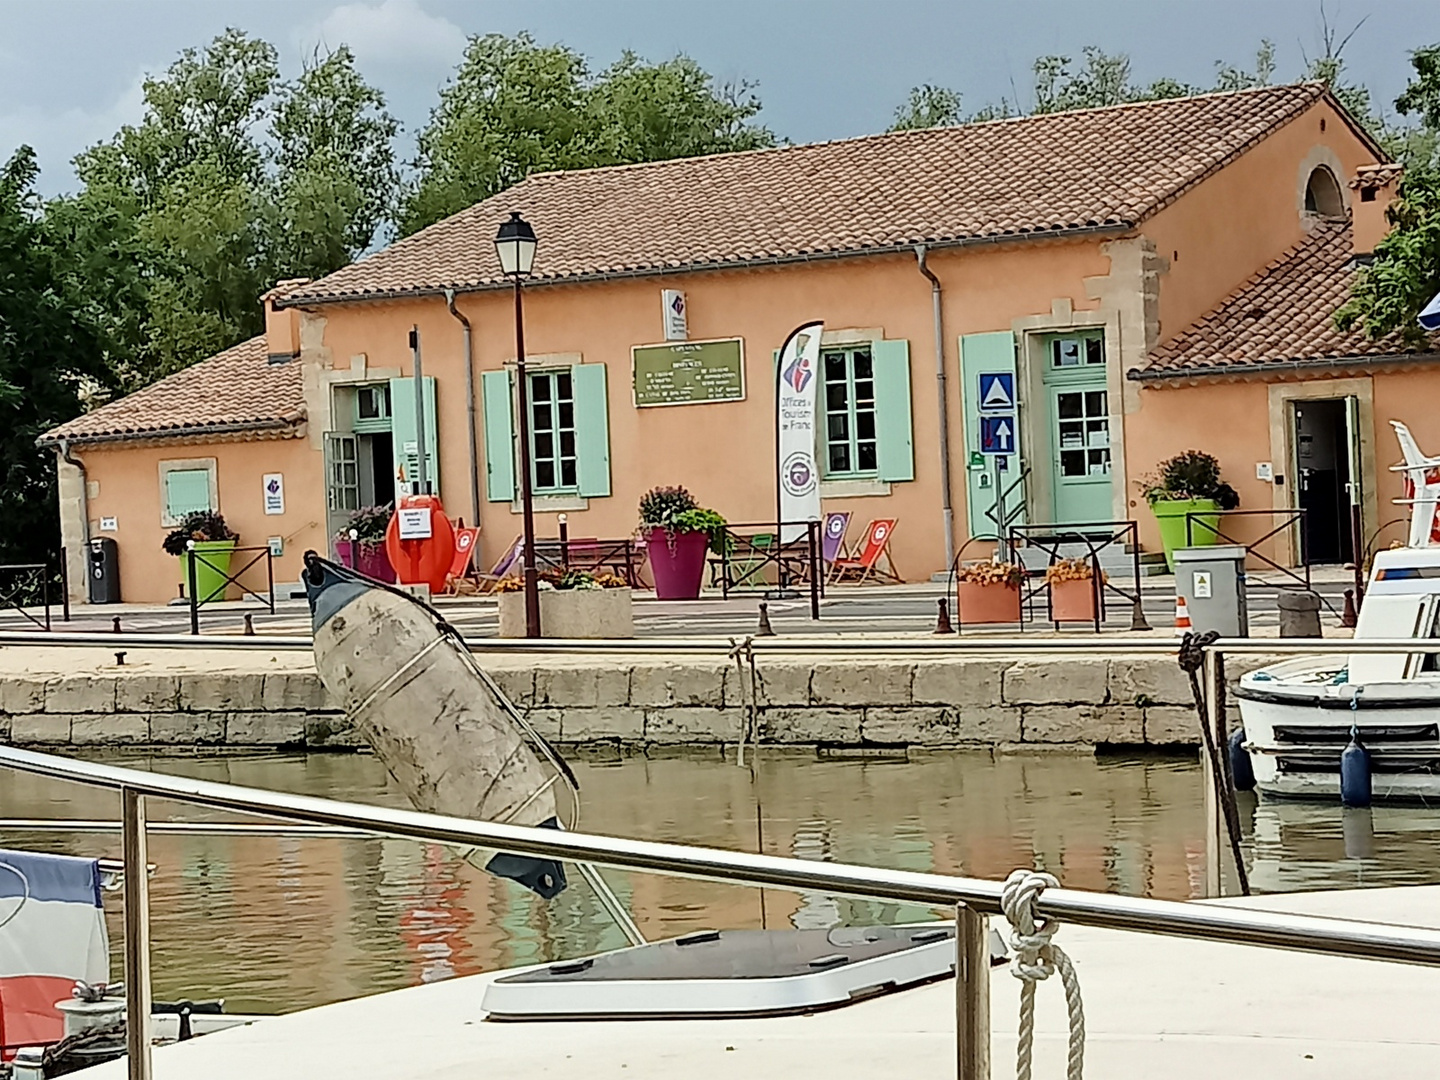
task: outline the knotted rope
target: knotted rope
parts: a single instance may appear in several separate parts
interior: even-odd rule
[[[1049,873],[1019,869],[1011,873],[1002,888],[1001,908],[1012,929],[1010,944],[1015,954],[1011,966],[1011,974],[1022,981],[1018,1034],[1016,1080],[1031,1080],[1034,1032],[1034,1003],[1037,983],[1058,972],[1065,992],[1069,1023],[1067,1080],[1082,1079],[1085,1035],[1083,1007],[1077,974],[1068,956],[1051,941],[1060,924],[1052,918],[1037,918],[1033,905],[1047,887],[1058,887],[1059,881]]]

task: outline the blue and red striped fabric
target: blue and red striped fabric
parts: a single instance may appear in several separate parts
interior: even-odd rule
[[[70,997],[74,982],[106,983],[109,978],[109,950],[101,894],[98,860],[0,849],[0,968],[0,1042],[8,1059],[15,1048],[53,1043],[63,1036],[63,1021],[54,1004]]]

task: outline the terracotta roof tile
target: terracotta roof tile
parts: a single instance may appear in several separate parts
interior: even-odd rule
[[[184,437],[237,431],[279,429],[294,426],[305,418],[301,365],[296,362],[269,364],[266,339],[262,334],[49,431],[39,441],[50,445],[64,438],[84,443],[142,438]]]
[[[1140,380],[1208,374],[1244,374],[1248,371],[1283,371],[1288,364],[1297,368],[1351,362],[1357,367],[1381,357],[1413,357],[1417,352],[1396,333],[1374,341],[1359,331],[1343,332],[1335,328],[1332,315],[1347,300],[1353,276],[1353,241],[1348,221],[1319,223],[1311,235],[1260,272],[1203,319],[1151,355],[1148,364],[1135,375]],[[1435,335],[1424,350],[1440,361],[1440,335]]]
[[[1400,163],[1388,162],[1360,166],[1355,177],[1350,180],[1348,186],[1353,189],[1385,187],[1403,173],[1403,167]]]
[[[1136,223],[1325,96],[1323,85],[1300,84],[867,137],[850,140],[626,166],[533,175],[514,187],[313,283],[291,290],[281,303],[289,305],[494,287],[503,283],[492,236],[510,210],[522,211],[541,237],[535,280],[551,281],[863,253],[924,243],[943,244]]]

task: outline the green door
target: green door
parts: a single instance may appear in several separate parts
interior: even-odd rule
[[[1044,379],[1048,408],[1047,426],[1052,464],[1053,522],[1068,524],[1108,521],[1113,517],[1109,406],[1102,338],[1098,334],[1061,337],[1050,342]]]

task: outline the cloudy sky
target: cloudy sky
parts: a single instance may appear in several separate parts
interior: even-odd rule
[[[227,26],[238,26],[277,45],[288,74],[315,48],[350,44],[365,74],[385,92],[409,139],[423,122],[470,34],[530,30],[541,42],[563,41],[604,67],[626,47],[655,60],[685,51],[720,78],[756,79],[765,108],[762,118],[778,135],[800,143],[881,131],[910,86],[928,81],[959,89],[970,109],[1005,95],[1028,106],[1031,61],[1037,54],[1078,54],[1087,43],[1130,54],[1137,82],[1167,75],[1205,86],[1213,81],[1216,60],[1249,66],[1260,38],[1277,45],[1280,79],[1296,78],[1307,56],[1323,52],[1319,0],[796,0],[357,0],[0,0],[0,158],[24,142],[40,154],[44,192],[67,190],[75,181],[67,162],[76,152],[140,117],[143,75],[163,71],[181,48],[203,43]],[[1388,107],[1405,83],[1409,50],[1440,41],[1440,0],[1326,0],[1325,14],[1344,33],[1365,19],[1344,53],[1353,77],[1372,87],[1378,103]]]

